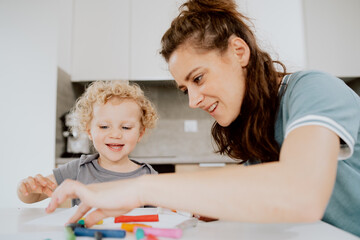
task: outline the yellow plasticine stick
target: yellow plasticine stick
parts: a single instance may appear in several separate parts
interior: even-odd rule
[[[121,228],[122,229],[129,232],[133,232],[134,231],[134,227],[150,227],[150,228],[153,226],[142,224],[136,224],[126,223],[122,223]]]
[[[100,225],[103,224],[103,220],[100,220],[100,221],[96,223],[96,225]]]

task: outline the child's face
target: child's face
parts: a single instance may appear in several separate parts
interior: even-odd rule
[[[121,161],[123,163],[128,160],[128,155],[132,152],[136,145],[140,140],[144,132],[141,122],[141,110],[138,104],[132,100],[115,98],[110,99],[106,104],[99,104],[95,103],[93,107],[93,117],[88,132],[90,138],[93,142],[93,145],[100,155],[101,161],[108,164],[113,164]]]

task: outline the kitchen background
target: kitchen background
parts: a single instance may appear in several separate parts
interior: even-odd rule
[[[205,112],[188,108],[186,96],[177,91],[167,70],[166,65],[158,54],[161,36],[169,26],[172,18],[176,16],[177,8],[182,1],[171,0],[0,0],[0,108],[2,115],[0,127],[1,138],[0,143],[0,185],[3,193],[0,203],[0,207],[12,207],[26,206],[16,198],[16,186],[20,179],[39,173],[46,175],[50,174],[55,166],[70,160],[61,157],[65,150],[66,140],[63,136],[61,117],[72,107],[77,97],[84,91],[84,87],[91,81],[122,79],[133,81],[142,86],[146,94],[155,104],[160,115],[158,127],[147,135],[132,154],[133,157],[161,165],[166,164],[166,171],[178,171],[186,169],[198,169],[199,163],[228,164],[233,160],[213,154],[210,133],[210,127],[213,121]],[[256,29],[256,34],[262,46],[286,64],[291,72],[301,69],[317,69],[329,72],[341,78],[360,95],[360,1],[356,0],[237,0],[239,9],[251,17]],[[31,206],[46,206],[46,201]]]
[[[210,131],[213,121],[211,117],[202,110],[189,108],[187,96],[177,90],[173,81],[166,81],[131,81],[141,86],[145,93],[155,105],[160,117],[156,128],[147,132],[142,140],[131,154],[132,158],[152,164],[177,164],[207,162],[205,163],[235,162],[231,159],[214,154],[211,139]],[[71,160],[71,158],[64,158],[63,155],[69,156],[71,151],[66,151],[66,146],[73,142],[68,141],[63,135],[63,117],[74,104],[75,100],[90,82],[73,83],[67,80],[67,75],[59,69],[57,99],[57,120],[56,143],[56,163],[61,164]],[[173,171],[175,168],[170,166],[169,171]],[[188,124],[190,124],[190,129],[188,129]],[[191,126],[192,122],[194,126]]]

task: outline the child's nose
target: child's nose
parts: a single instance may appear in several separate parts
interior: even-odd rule
[[[122,131],[118,129],[114,130],[111,132],[111,137],[116,138],[121,138],[122,136]]]

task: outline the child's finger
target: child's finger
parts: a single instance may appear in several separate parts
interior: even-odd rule
[[[47,181],[47,186],[51,188],[53,190],[55,190],[57,186],[51,179],[47,178],[45,178],[46,183]]]
[[[35,190],[32,185],[27,184],[27,186],[29,193],[42,193],[42,187],[36,184],[35,186]]]
[[[57,187],[55,183],[50,179],[41,175],[42,174],[37,174],[35,177],[36,181],[43,187],[51,187],[49,188],[53,190]]]
[[[30,189],[35,190],[36,190],[38,184],[37,183],[33,177],[29,177],[26,179],[26,183],[30,186]]]
[[[28,191],[27,188],[26,183],[23,181],[20,183],[19,189],[20,193],[26,196],[30,193]]]
[[[44,187],[42,191],[42,192],[48,196],[49,197],[51,197],[53,192],[53,190],[48,187]]]
[[[45,187],[47,184],[46,178],[41,175],[42,174],[38,174],[35,176],[35,180],[42,186]]]
[[[35,185],[35,187],[34,189],[34,185],[32,185],[28,183],[24,184],[26,185],[27,190],[29,194],[32,193],[37,193],[41,192],[41,189],[37,186],[39,185]]]

